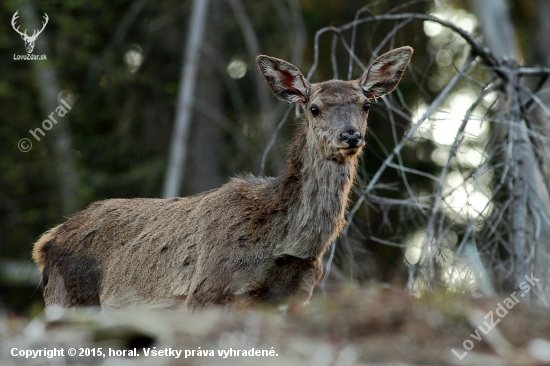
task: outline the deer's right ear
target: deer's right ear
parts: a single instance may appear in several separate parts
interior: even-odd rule
[[[390,51],[382,55],[375,60],[364,75],[359,80],[359,84],[367,98],[371,99],[381,97],[389,93],[395,89],[401,78],[406,68],[410,61],[413,51],[411,47],[405,46]]]
[[[280,99],[291,103],[304,104],[308,102],[311,86],[302,74],[297,67],[283,60],[263,55],[259,55],[256,59],[259,68],[267,83],[275,95]]]

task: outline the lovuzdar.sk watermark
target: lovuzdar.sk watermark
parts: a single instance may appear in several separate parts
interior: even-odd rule
[[[36,39],[42,32],[46,26],[49,20],[48,14],[44,13],[42,27],[40,30],[34,30],[32,35],[27,35],[27,28],[24,32],[19,30],[20,26],[16,24],[19,17],[17,10],[13,16],[11,22],[12,28],[21,36],[25,43],[25,47],[27,54],[23,55],[18,55],[14,54],[14,60],[36,61],[37,60],[47,60],[47,56],[44,54],[40,55],[36,55],[32,54],[35,44]]]
[[[484,317],[485,321],[475,329],[474,334],[470,334],[471,338],[481,342],[482,336],[480,335],[489,333],[509,312],[515,305],[519,303],[521,299],[516,296],[517,291],[515,291],[501,302],[497,303],[497,306],[495,310],[496,317],[494,317],[493,311],[489,311]],[[534,277],[532,272],[530,276],[526,275],[523,277],[527,280],[523,282],[519,286],[522,291],[519,295],[522,299],[530,291],[532,287],[536,287],[537,282],[541,280]],[[461,361],[474,347],[474,342],[470,339],[466,339],[463,343],[463,348],[458,351],[451,349],[452,353]]]
[[[14,54],[14,60],[34,61],[42,61],[47,60],[47,56],[45,54],[39,55],[30,54],[24,55],[18,55]]]

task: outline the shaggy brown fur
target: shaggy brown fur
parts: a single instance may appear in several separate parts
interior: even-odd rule
[[[235,178],[220,188],[190,197],[165,199],[113,199],[97,202],[47,233],[35,244],[33,256],[40,269],[46,305],[77,306],[100,306],[107,309],[154,308],[182,309],[200,307],[211,304],[228,307],[240,304],[247,306],[259,303],[276,303],[290,298],[293,304],[303,303],[310,297],[314,286],[322,274],[322,258],[327,248],[342,229],[349,192],[354,180],[358,155],[363,145],[367,127],[368,99],[382,96],[393,90],[400,79],[412,53],[412,48],[404,47],[389,52],[377,59],[361,79],[347,82],[335,80],[310,85],[296,67],[284,61],[264,56],[258,56],[259,67],[275,94],[285,101],[303,104],[306,114],[290,145],[287,170],[277,178],[262,178],[249,175]],[[343,131],[356,132],[359,138],[352,144],[342,138]]]

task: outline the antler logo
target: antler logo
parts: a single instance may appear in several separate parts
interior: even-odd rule
[[[17,10],[12,18],[11,24],[14,30],[19,34],[20,34],[25,43],[25,46],[27,53],[32,53],[37,38],[44,29],[47,24],[49,19],[45,12],[43,16],[45,20],[42,24],[43,24],[42,29],[38,30],[34,30],[32,36],[29,36],[26,34],[27,30],[23,32],[19,31],[19,25],[16,29],[16,21],[19,16]]]

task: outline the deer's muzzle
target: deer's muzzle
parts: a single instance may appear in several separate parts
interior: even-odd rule
[[[346,126],[346,127],[340,135],[341,142],[342,142],[348,145],[348,148],[355,148],[363,146],[364,142],[363,141],[363,137],[361,133],[358,128],[355,127],[350,125],[351,126]]]

